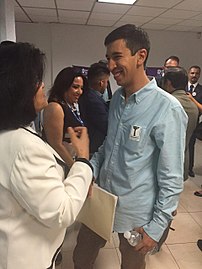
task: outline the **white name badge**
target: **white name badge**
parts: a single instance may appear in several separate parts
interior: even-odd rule
[[[133,140],[139,141],[140,140],[141,128],[140,126],[132,125],[131,128],[130,135],[130,139]]]

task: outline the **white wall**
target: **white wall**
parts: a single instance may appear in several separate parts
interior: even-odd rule
[[[164,64],[164,60],[171,55],[177,55],[180,59],[180,65],[187,69],[192,65],[199,65],[202,69],[202,36],[199,40],[197,37],[197,33],[166,31],[152,31],[148,31],[150,37],[151,43],[151,53],[148,62],[148,66],[160,66]]]
[[[101,59],[105,59],[105,48],[103,44],[104,39],[107,34],[112,31],[112,28],[90,26],[51,24],[40,24],[18,23],[16,25],[16,35],[17,41],[25,41],[33,43],[45,52],[47,57],[47,69],[45,82],[48,90],[52,82],[59,71],[66,66],[76,65],[87,66]],[[187,69],[190,65],[198,65],[202,67],[202,38],[198,39],[196,33],[165,31],[154,31],[148,30],[151,42],[151,50],[148,62],[148,66],[162,66],[166,58],[171,55],[177,55],[180,59],[180,65]],[[112,78],[111,80],[113,91],[117,87],[115,82]]]

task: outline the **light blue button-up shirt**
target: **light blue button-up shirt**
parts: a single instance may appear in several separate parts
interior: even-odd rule
[[[91,162],[94,167],[95,178],[100,186],[110,192],[118,196],[118,201],[115,216],[114,230],[121,233],[131,230],[136,227],[142,226],[147,234],[156,241],[160,239],[169,222],[172,218],[172,213],[177,207],[179,196],[183,189],[183,170],[185,139],[187,120],[187,115],[178,100],[158,87],[154,78],[143,88],[129,97],[128,102],[125,101],[124,90],[121,88],[114,93],[110,106],[108,133],[105,141],[99,152],[94,154]]]

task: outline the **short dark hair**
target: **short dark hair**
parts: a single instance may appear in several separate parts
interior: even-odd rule
[[[194,65],[190,67],[189,70],[189,72],[192,68],[199,69],[199,72],[201,72],[201,70],[200,66],[196,65]]]
[[[10,45],[0,45],[0,118],[1,116],[0,125],[0,130],[16,129],[22,126],[28,125],[34,120],[36,116],[36,112],[34,106],[34,97],[42,82],[43,75],[44,69],[44,60],[45,55],[39,49],[28,43],[15,43]]]
[[[89,84],[95,83],[94,82],[99,80],[103,75],[110,75],[110,72],[106,64],[101,62],[97,63],[95,63],[91,65],[88,71],[88,80]]]
[[[178,64],[178,66],[180,61],[178,56],[171,55],[173,56],[170,56],[165,60],[164,65],[165,66],[167,61],[170,60],[176,61]]]
[[[168,80],[170,81],[172,85],[175,90],[184,89],[184,91],[186,87],[188,82],[188,77],[187,73],[185,69],[181,67],[170,67],[165,70],[164,78],[164,82],[166,82],[166,80]]]
[[[66,67],[59,72],[56,77],[53,85],[49,92],[49,96],[48,101],[50,102],[54,100],[60,101],[64,101],[64,93],[69,89],[73,82],[76,77],[83,77],[84,89],[85,90],[87,86],[87,80],[85,76],[75,68],[73,67]]]
[[[117,28],[110,33],[109,33],[105,39],[104,44],[106,46],[115,41],[119,39],[121,39],[125,40],[126,46],[130,49],[131,53],[131,55],[135,55],[139,49],[146,49],[147,51],[147,57],[145,61],[145,65],[146,63],[150,49],[150,41],[148,35],[142,28],[138,27],[133,24],[127,24]]]

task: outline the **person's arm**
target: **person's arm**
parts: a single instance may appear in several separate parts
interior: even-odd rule
[[[95,152],[90,160],[91,165],[92,165],[94,173],[94,178],[96,183],[96,180],[99,174],[100,169],[104,160],[104,150],[105,140],[102,145],[99,147],[98,152]]]
[[[161,116],[161,117],[152,133],[156,144],[159,151],[156,175],[157,179],[157,191],[156,200],[154,206],[153,219],[147,224],[143,226],[144,231],[154,240],[158,242],[169,223],[173,219],[172,214],[176,209],[179,201],[179,196],[183,189],[183,181],[184,159],[185,141],[187,122],[187,116],[182,107],[178,106],[178,107],[171,108],[167,111],[166,115]]]
[[[17,155],[13,164],[10,176],[10,180],[11,190],[15,198],[18,202],[28,213],[46,226],[52,228],[66,227],[72,224],[75,220],[86,198],[92,179],[92,169],[87,159],[88,157],[88,145],[86,145],[86,135],[82,132],[82,136],[78,142],[75,137],[72,141],[80,143],[78,152],[80,157],[73,165],[66,179],[63,181],[62,175],[60,175],[57,169],[57,162],[47,146],[41,140],[37,143],[31,142],[28,143],[24,142],[23,146]]]
[[[190,99],[195,103],[198,108],[200,113],[202,113],[202,104],[201,104],[196,100],[195,99],[190,93],[187,93]]]
[[[67,164],[70,168],[74,162],[72,157],[70,153],[65,146],[64,142],[63,141],[63,137],[64,117],[64,113],[62,108],[58,103],[54,102],[48,104],[48,106],[44,109],[43,116],[43,122],[44,130],[47,140],[47,141],[55,150]]]

